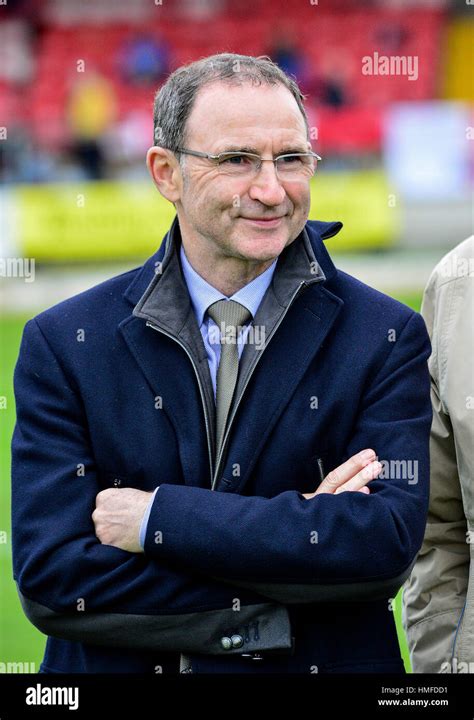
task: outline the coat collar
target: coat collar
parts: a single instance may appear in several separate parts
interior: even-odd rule
[[[150,257],[146,261],[135,276],[133,280],[124,292],[124,298],[134,306],[138,303],[153,280],[162,273],[172,254],[173,249],[177,242],[181,242],[181,238],[177,216],[176,215],[158,250]],[[336,235],[344,225],[340,222],[307,221],[305,228],[305,247],[309,256],[314,255],[312,259],[316,261],[328,282],[338,273],[324,245],[323,241]],[[297,238],[281,255],[298,242]]]

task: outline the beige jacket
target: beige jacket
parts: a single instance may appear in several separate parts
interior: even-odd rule
[[[402,619],[408,642],[413,673],[474,672],[474,347],[474,235],[444,257],[432,273],[426,288],[421,311],[431,337],[433,349],[429,363],[432,382],[433,421],[430,446],[431,464],[430,504],[425,538],[413,571],[403,588]]]

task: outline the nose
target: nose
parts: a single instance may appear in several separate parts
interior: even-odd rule
[[[260,170],[256,176],[252,180],[249,190],[249,195],[252,199],[257,200],[266,205],[274,206],[282,203],[285,198],[286,193],[276,173],[276,168],[274,163],[269,161],[262,161]]]

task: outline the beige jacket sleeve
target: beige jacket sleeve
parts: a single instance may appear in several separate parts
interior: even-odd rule
[[[466,664],[474,661],[474,574],[473,570],[474,530],[474,238],[471,237],[448,254],[435,269],[426,288],[421,311],[431,337],[433,350],[429,363],[432,382],[431,387],[433,418],[430,447],[431,481],[429,511],[425,537],[412,573],[403,588],[402,622],[407,636],[413,673],[467,672]]]

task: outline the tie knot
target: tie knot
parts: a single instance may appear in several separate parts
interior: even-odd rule
[[[230,328],[233,334],[238,326],[242,326],[248,322],[252,315],[248,309],[236,301],[230,300],[220,300],[210,305],[207,311],[208,314],[221,329],[221,335],[225,335]]]

